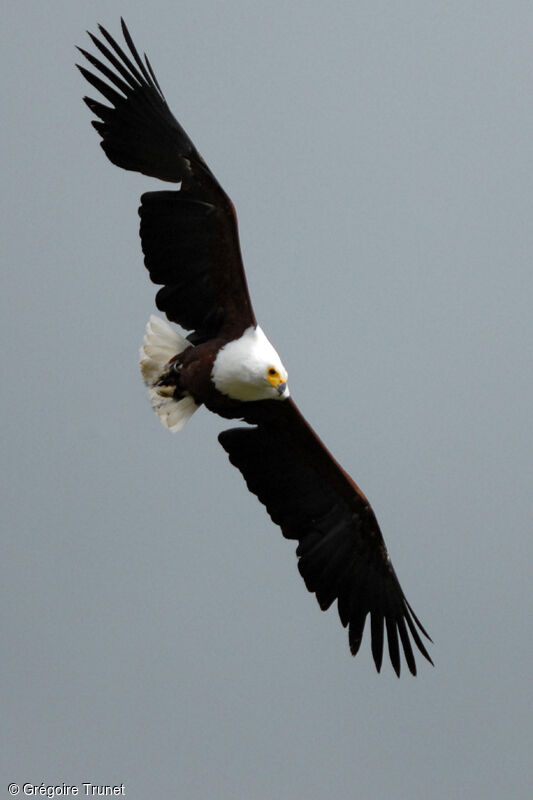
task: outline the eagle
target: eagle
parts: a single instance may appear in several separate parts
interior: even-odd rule
[[[156,296],[156,307],[181,328],[185,336],[158,316],[150,316],[140,356],[140,367],[153,406],[162,423],[174,432],[179,431],[201,405],[224,418],[248,423],[219,433],[218,439],[233,465],[241,472],[250,492],[256,495],[286,538],[297,541],[298,568],[308,590],[315,594],[322,611],[328,609],[336,600],[341,623],[348,628],[349,648],[354,657],[360,649],[366,618],[370,618],[371,650],[378,673],[382,666],[385,637],[394,673],[400,676],[402,650],[410,673],[417,675],[413,644],[432,663],[421,636],[431,640],[405,597],[390,560],[376,517],[365,495],[326,448],[297,407],[289,392],[287,370],[257,321],[251,304],[240,249],[236,214],[233,204],[168,106],[148,57],[140,57],[124,21],[120,20],[127,51],[100,25],[100,37],[88,33],[101,58],[78,47],[94,71],[77,64],[83,76],[107,102],[83,97],[96,119],[91,122],[101,138],[101,146],[112,164],[176,185],[172,190],[150,191],[140,197],[140,236],[144,258],[152,282],[161,286]]]

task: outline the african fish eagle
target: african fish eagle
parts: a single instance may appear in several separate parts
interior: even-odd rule
[[[162,285],[156,296],[157,308],[190,334],[185,338],[160,318],[151,316],[141,352],[141,369],[155,411],[169,430],[178,431],[201,404],[225,418],[242,420],[251,425],[223,431],[218,437],[231,462],[242,472],[249,490],[257,496],[286,538],[297,540],[298,568],[309,591],[314,592],[323,611],[337,599],[339,617],[349,632],[349,647],[354,656],[359,650],[366,618],[370,614],[371,648],[377,671],[381,669],[385,629],[390,659],[397,676],[401,670],[400,642],[410,673],[417,674],[411,639],[425,658],[432,663],[420,634],[429,637],[406,599],[394,571],[376,517],[366,497],[323,445],[288,394],[287,373],[280,357],[258,325],[249,296],[240,251],[236,216],[232,203],[178,121],[172,116],[146,54],[142,60],[122,19],[122,30],[129,54],[99,25],[101,38],[88,34],[107,63],[79,48],[96,73],[78,65],[83,75],[110,105],[85,97],[84,101],[97,118],[92,124],[101,137],[101,146],[112,164],[178,185],[176,190],[143,193],[140,208],[140,235],[145,264],[154,283]]]

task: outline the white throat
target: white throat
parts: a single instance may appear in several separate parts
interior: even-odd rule
[[[285,383],[287,379],[287,373],[278,354],[259,326],[247,328],[239,339],[233,340],[221,348],[214,362],[211,377],[218,391],[240,401],[251,401],[267,399],[285,399],[290,395],[287,387],[281,395],[269,381],[266,372],[271,366],[276,369]]]

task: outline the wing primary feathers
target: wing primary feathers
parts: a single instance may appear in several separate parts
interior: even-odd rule
[[[111,86],[85,68],[78,65],[84,78],[111,103],[111,107],[104,113],[97,112],[105,124],[96,126],[102,138],[102,146],[110,160],[118,166],[164,180],[176,183],[187,178],[191,172],[191,160],[195,162],[199,180],[199,174],[208,175],[209,171],[187,135],[169,110],[160,88],[142,62],[125,27],[124,35],[133,57],[133,62],[104,27],[99,26],[100,33],[110,47],[89,33],[91,40],[116,71],[117,75],[105,64],[84,50],[79,49],[92,66],[110,82]],[[214,179],[212,184],[223,194]],[[120,89],[121,95],[113,87]]]
[[[344,627],[349,626],[354,615],[359,605],[363,604],[369,610],[368,606],[363,600],[367,591],[367,584],[371,579],[371,572],[365,559],[361,558],[354,560],[352,555],[352,563],[350,569],[346,572],[344,577],[339,586],[338,599],[338,611],[341,622]]]
[[[89,33],[92,42],[108,64],[83,49],[77,48],[96,72],[78,65],[82,75],[111,105],[107,105],[88,97],[83,100],[97,118],[91,122],[101,137],[101,145],[109,159],[118,166],[180,185],[179,190],[172,192],[149,192],[142,196],[140,233],[145,262],[153,281],[163,286],[157,296],[157,305],[170,319],[190,331],[189,341],[199,344],[224,332],[236,337],[256,322],[249,296],[241,257],[236,218],[231,202],[212,174],[185,131],[171,113],[147,56],[142,60],[125,23],[121,20],[123,36],[131,58],[103,26],[98,26],[102,39]],[[202,219],[197,218],[200,207],[204,209]]]
[[[141,84],[130,71],[128,71],[121,62],[98,38],[88,31],[88,34],[95,46],[113,66],[120,74],[132,89],[138,89]]]
[[[131,73],[136,79],[139,85],[143,85],[143,78],[129,58],[115,40],[101,24],[98,27],[101,33]]]
[[[376,611],[371,614],[371,649],[376,668],[379,674],[382,665],[383,651],[384,625],[384,615],[380,611]]]
[[[427,639],[432,643],[432,640],[415,613],[410,605],[404,597],[404,601],[407,608],[414,621],[420,630]]]
[[[115,105],[123,100],[122,96],[118,94],[115,90],[110,87],[102,80],[97,76],[87,70],[85,67],[78,65],[79,70],[86,80],[104,96],[111,104]]]
[[[416,669],[410,636],[423,656],[430,660],[416,628],[425,633],[406,601],[390,561],[375,517],[362,493],[354,489],[350,479],[332,458],[289,399],[261,419],[257,407],[244,416],[246,422],[254,422],[256,427],[234,429],[222,432],[218,438],[232,462],[243,474],[249,490],[257,496],[287,538],[297,539],[298,568],[309,591],[314,592],[321,608],[325,610],[337,599],[338,611],[343,626],[347,627],[350,650],[354,656],[359,650],[367,617],[370,616],[371,649],[377,671],[381,670],[386,635],[390,660],[395,673],[399,676],[401,667],[400,640],[409,671],[415,675]]]
[[[401,663],[398,638],[397,621],[386,615],[385,619],[387,634],[388,647],[390,660],[394,670],[399,678],[400,677]]]
[[[97,69],[110,81],[126,96],[130,87],[102,62],[87,51],[80,47],[77,47],[80,53]],[[78,67],[86,79],[94,85],[91,80],[87,76],[91,74],[79,67]],[[99,87],[95,87],[100,91],[101,91]]]
[[[162,98],[164,98],[164,96],[155,74],[153,70],[147,55],[144,53],[144,58],[150,75]]]
[[[351,654],[355,657],[359,651],[362,640],[364,627],[366,622],[366,617],[369,612],[360,606],[353,615],[350,620],[348,632],[349,638],[349,645]]]
[[[123,18],[121,18],[121,26],[125,40],[143,76],[148,84],[152,84],[151,76],[147,71],[145,66],[139,55]]]
[[[416,676],[417,672],[416,663],[408,633],[406,628],[404,616],[397,619],[397,625],[404,653],[408,667],[412,675]],[[432,663],[431,659],[427,659]]]
[[[418,648],[424,657],[432,664],[434,664],[428,653],[419,635],[414,622],[411,617],[410,607],[406,605],[406,609],[405,618],[411,634]],[[430,639],[429,635],[427,638]]]

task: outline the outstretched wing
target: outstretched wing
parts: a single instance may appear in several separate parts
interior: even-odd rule
[[[102,138],[101,145],[109,159],[118,166],[181,185],[179,191],[146,192],[142,197],[139,212],[141,219],[140,231],[145,263],[154,282],[163,285],[156,298],[157,306],[169,319],[194,332],[190,337],[195,343],[220,334],[236,335],[256,323],[247,288],[240,250],[236,216],[233,206],[184,130],[171,113],[147,57],[141,58],[122,19],[122,29],[129,56],[105,29],[99,25],[101,39],[89,34],[95,46],[108,63],[79,48],[97,73],[78,65],[83,76],[108,101],[108,105],[86,97],[85,102],[98,119],[92,123]]]
[[[300,413],[291,399],[277,403],[250,405],[245,421],[257,423],[255,427],[241,427],[222,432],[218,438],[232,462],[242,473],[249,489],[266,507],[273,521],[280,526],[285,538],[298,540],[298,567],[309,591],[314,592],[321,608],[325,611],[336,599],[342,625],[349,628],[349,644],[353,656],[359,651],[367,614],[370,618],[372,653],[378,672],[382,663],[385,629],[391,662],[398,677],[401,663],[400,644],[410,673],[417,674],[411,638],[425,658],[432,663],[419,633],[429,637],[405,598],[391,563],[375,515],[366,498],[348,475],[333,458]]]

